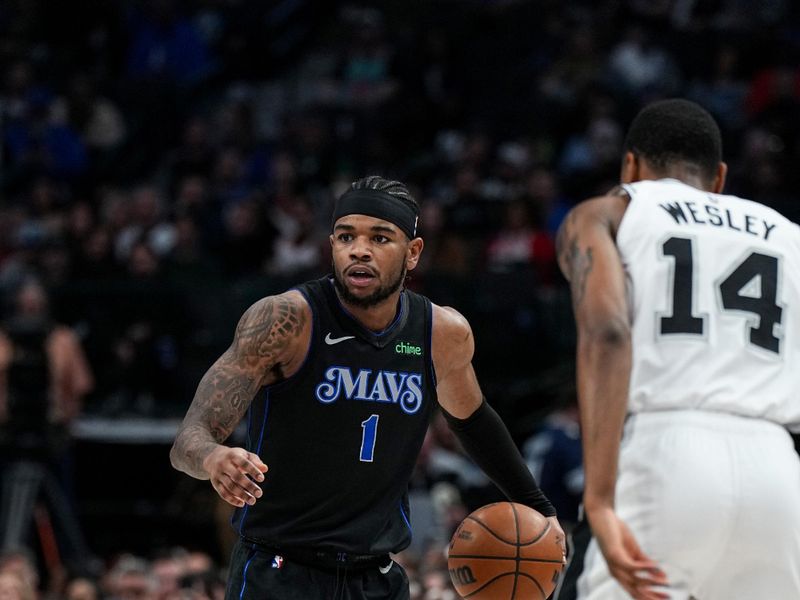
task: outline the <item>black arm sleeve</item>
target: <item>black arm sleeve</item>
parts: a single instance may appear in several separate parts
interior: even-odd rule
[[[556,510],[539,488],[500,417],[484,399],[479,408],[471,415],[464,420],[455,417],[442,408],[446,421],[469,455],[475,462],[510,500],[533,508],[545,516],[556,516]]]

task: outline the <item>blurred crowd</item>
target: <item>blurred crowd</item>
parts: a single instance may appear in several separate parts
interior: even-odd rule
[[[41,0],[18,0],[0,6],[2,169],[0,180],[0,292],[10,292],[29,274],[39,277],[55,297],[58,317],[77,327],[98,376],[87,410],[110,415],[178,415],[203,366],[226,344],[234,317],[261,294],[327,271],[330,204],[351,180],[373,172],[410,182],[423,207],[421,226],[427,249],[410,285],[473,316],[495,318],[537,338],[536,366],[570,351],[571,338],[542,315],[561,307],[560,280],[554,261],[553,233],[571,204],[610,188],[616,181],[622,137],[629,118],[642,103],[662,96],[685,95],[708,107],[722,124],[731,172],[729,191],[767,203],[796,218],[800,212],[793,200],[800,128],[797,5],[787,1],[758,2],[689,0],[576,2],[384,2],[367,9],[355,3],[145,0],[52,5]],[[521,353],[494,353],[505,346],[496,326],[484,328],[488,372]],[[517,359],[503,376],[523,376],[532,366]]]
[[[0,2],[0,318],[12,318],[18,291],[34,280],[49,295],[49,319],[69,326],[84,349],[93,378],[82,413],[110,417],[174,417],[182,414],[204,369],[227,344],[238,315],[256,298],[329,271],[329,209],[349,182],[370,173],[407,181],[423,207],[420,225],[427,247],[409,285],[441,304],[453,304],[471,320],[477,340],[476,366],[487,396],[513,424],[512,431],[539,477],[563,488],[565,510],[572,516],[580,489],[579,454],[568,368],[574,343],[567,291],[555,265],[554,233],[570,206],[615,185],[624,130],[637,109],[650,100],[671,96],[689,97],[709,109],[720,122],[730,174],[727,191],[771,205],[797,222],[800,145],[800,5],[789,1],[703,0],[438,0],[424,3],[225,0],[92,0],[76,3],[12,0]],[[418,498],[450,518],[441,527],[441,542],[458,518],[496,493],[435,426],[421,461]],[[418,599],[447,598],[443,571],[420,569],[414,583]],[[157,573],[160,562],[125,556],[108,571]],[[198,575],[188,588],[215,598],[219,579]],[[106,579],[91,582],[86,593],[125,598]],[[205,597],[172,588],[153,597]],[[182,556],[183,577],[199,572]]]
[[[191,552],[179,546],[146,557],[123,553],[110,558],[107,568],[95,576],[83,574],[71,575],[66,572],[60,572],[46,582],[41,582],[34,556],[24,550],[10,551],[0,555],[0,597],[11,600],[35,600],[39,598],[62,598],[66,600],[100,600],[104,598],[126,600],[222,600],[225,596],[225,576],[209,555],[202,552]]]

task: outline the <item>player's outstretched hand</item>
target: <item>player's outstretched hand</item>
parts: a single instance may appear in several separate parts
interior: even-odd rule
[[[269,469],[257,455],[240,448],[234,448],[219,445],[204,459],[203,464],[213,487],[222,499],[236,507],[242,507],[246,504],[253,505],[262,494],[262,489],[255,483],[264,481],[264,473]]]
[[[612,575],[635,600],[660,600],[669,598],[668,594],[653,588],[668,585],[666,576],[656,563],[642,551],[629,528],[616,514],[612,508],[608,507],[587,512],[593,533],[599,544]]]

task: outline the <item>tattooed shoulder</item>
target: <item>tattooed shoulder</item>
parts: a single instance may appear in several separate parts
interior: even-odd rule
[[[298,294],[287,293],[265,298],[255,303],[244,313],[236,329],[233,346],[239,359],[247,359],[263,363],[276,363],[297,338],[301,336],[308,320],[305,302]]]
[[[193,473],[202,473],[201,461],[210,444],[220,443],[228,437],[249,406],[254,396],[262,386],[282,377],[281,368],[293,341],[301,335],[308,319],[306,306],[301,296],[289,293],[262,299],[250,307],[240,319],[232,345],[209,369],[201,380],[176,440],[176,456]]]
[[[578,207],[575,207],[569,212],[557,231],[556,240],[556,249],[557,259],[565,275],[569,280],[568,263],[568,257],[570,244],[575,235],[574,230],[574,224]]]
[[[582,302],[585,295],[587,277],[593,268],[593,250],[591,246],[583,247],[579,240],[578,212],[586,209],[586,204],[572,209],[559,230],[557,238],[557,250],[558,262],[565,277],[570,283],[572,294],[573,303],[576,307]]]

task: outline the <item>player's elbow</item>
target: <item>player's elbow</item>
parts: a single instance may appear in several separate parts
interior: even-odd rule
[[[630,346],[631,340],[631,327],[628,319],[621,317],[608,317],[581,328],[579,335],[581,342],[609,348],[622,348]]]
[[[174,442],[170,450],[169,455],[170,462],[173,468],[179,471],[183,471],[184,469],[182,458],[184,453],[180,450],[180,432]]]
[[[177,454],[176,443],[174,443],[170,449],[169,456],[170,462],[173,468],[179,469],[178,462],[178,458]]]

